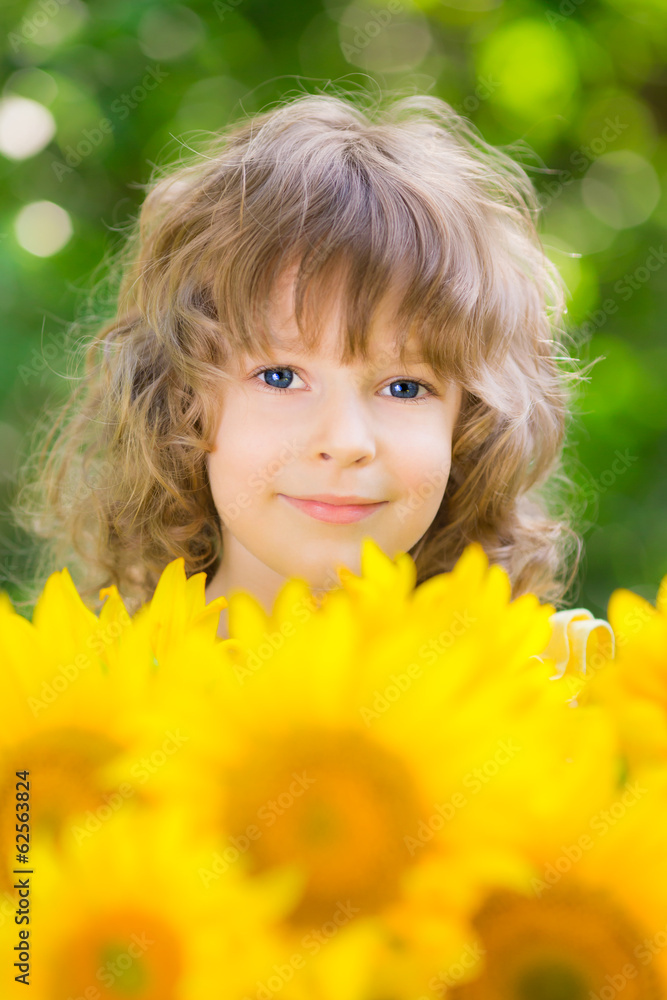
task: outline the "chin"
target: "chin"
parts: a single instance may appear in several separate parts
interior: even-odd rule
[[[339,551],[338,555],[316,559],[305,559],[296,564],[291,560],[289,566],[284,566],[280,574],[288,578],[297,577],[306,581],[311,590],[323,591],[340,586],[340,581],[335,567],[343,564],[356,574],[359,574],[361,565],[360,558],[360,551],[348,558],[347,553]]]

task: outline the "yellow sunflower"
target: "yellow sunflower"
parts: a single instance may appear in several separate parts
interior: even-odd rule
[[[361,579],[343,570],[341,587],[314,603],[303,580],[286,582],[269,616],[247,592],[229,597],[229,641],[214,648],[222,663],[221,683],[211,691],[223,741],[211,741],[211,767],[200,790],[210,829],[219,831],[218,848],[203,877],[217,878],[241,863],[251,879],[286,866],[297,866],[305,878],[301,894],[285,922],[300,956],[313,956],[300,980],[310,982],[313,998],[350,999],[414,996],[446,955],[453,962],[470,937],[468,920],[490,885],[525,889],[529,883],[535,837],[546,851],[558,847],[553,837],[576,831],[591,804],[608,796],[616,778],[614,734],[601,711],[574,712],[548,680],[554,665],[532,659],[547,644],[551,609],[529,594],[511,602],[508,576],[498,567],[490,567],[481,546],[470,545],[452,573],[433,578],[416,589],[407,556],[390,561],[370,538],[364,541]],[[566,817],[555,835],[555,816]]]
[[[0,759],[0,890],[8,891],[15,847],[15,772],[28,773],[29,799],[21,814],[29,813],[30,837],[52,836],[57,844],[70,829],[73,817],[89,817],[93,827],[99,814],[108,812],[118,797],[145,797],[144,781],[128,785],[125,761],[130,750],[148,752],[149,767],[186,741],[187,735],[170,723],[166,709],[172,704],[172,719],[182,723],[189,704],[192,729],[204,712],[203,699],[188,694],[188,680],[182,668],[188,658],[179,654],[182,642],[204,642],[214,647],[216,620],[225,598],[204,606],[204,573],[185,581],[182,559],[166,568],[152,602],[131,620],[114,586],[101,594],[107,598],[98,617],[85,607],[67,570],[51,575],[36,606],[32,623],[15,613],[6,594],[0,595]],[[178,657],[177,677],[157,667],[159,656],[170,662],[165,650]]]
[[[640,773],[645,768],[667,764],[667,575],[659,588],[655,607],[638,595],[626,589],[617,589],[609,599],[608,616],[617,638],[617,651],[614,661],[593,673],[581,696],[587,701],[602,703],[612,714],[618,727],[623,748],[631,773]]]
[[[25,885],[26,919],[22,924],[6,923],[0,926],[3,957],[2,997],[29,996],[36,1000],[209,1000],[213,997],[241,1000],[256,988],[257,980],[270,978],[281,965],[285,946],[271,928],[294,899],[295,878],[283,875],[250,884],[233,876],[206,886],[196,873],[211,847],[192,841],[186,816],[172,810],[147,812],[120,811],[93,837],[76,847],[70,840],[57,855],[43,842],[35,847],[31,872],[14,876]],[[10,955],[18,960],[12,969]]]
[[[109,588],[99,619],[83,608],[67,571],[51,577],[31,625],[15,614],[6,598],[0,600],[0,648],[8,665],[1,678],[3,775],[30,770],[36,857],[43,857],[43,893],[67,869],[75,885],[87,883],[76,858],[101,874],[100,900],[111,899],[105,918],[90,909],[88,938],[74,911],[93,902],[73,896],[45,968],[54,969],[44,998],[83,997],[99,954],[119,948],[132,923],[113,886],[124,886],[118,865],[138,875],[137,843],[151,854],[149,887],[166,922],[157,971],[138,961],[108,989],[143,1000],[174,1000],[212,994],[263,1000],[413,1000],[443,969],[460,963],[459,985],[478,974],[481,960],[475,927],[495,898],[526,899],[541,863],[578,838],[592,811],[611,802],[618,772],[616,734],[605,711],[595,704],[574,711],[551,678],[554,664],[539,659],[549,638],[552,609],[529,594],[512,602],[507,574],[489,563],[480,546],[470,545],[454,569],[415,588],[415,565],[405,553],[390,561],[369,538],[364,541],[360,578],[340,566],[341,588],[316,600],[303,580],[287,581],[268,616],[249,593],[230,597],[228,642],[214,634],[223,598],[205,607],[203,573],[186,581],[182,559],[166,567],[153,599],[130,621],[115,588]],[[192,879],[211,901],[236,886],[259,904],[254,934],[271,945],[240,966],[239,977],[213,981],[207,933],[209,959],[190,960],[185,929],[171,916],[189,855]],[[4,857],[14,842],[14,778],[2,798]],[[188,819],[175,838],[160,809],[169,801]],[[74,959],[58,964],[59,955],[92,955],[82,974]],[[158,884],[166,871],[179,886],[162,897]],[[49,827],[64,842],[49,863]],[[244,916],[230,951],[243,956]],[[19,900],[5,867],[4,902]],[[200,980],[181,971],[203,961]],[[279,905],[272,905],[274,878],[281,887]],[[136,811],[127,798],[154,808]]]
[[[437,975],[430,980],[426,997],[445,996],[450,1000],[616,1000],[663,1000],[667,995],[667,853],[664,848],[665,811],[667,807],[667,772],[663,769],[648,782],[630,781],[620,787],[602,809],[592,810],[576,838],[564,833],[559,853],[544,853],[538,840],[535,847],[543,855],[532,880],[532,892],[520,892],[501,887],[489,893],[473,918],[474,934],[456,961],[443,963]],[[470,956],[478,958],[477,975],[470,979]]]
[[[224,596],[206,604],[205,595],[206,574],[201,572],[186,578],[184,566],[185,562],[182,557],[172,561],[163,570],[152,598],[135,616],[135,626],[145,628],[156,662],[160,662],[166,651],[171,651],[183,641],[198,640],[214,644],[220,641],[216,635],[220,611],[228,605]],[[115,600],[120,600],[116,587],[101,591],[101,596],[108,594]]]

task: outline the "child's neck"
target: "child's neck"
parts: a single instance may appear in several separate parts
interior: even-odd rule
[[[271,569],[233,540],[231,544],[225,546],[222,559],[216,573],[207,585],[205,593],[207,603],[223,595],[229,600],[230,595],[236,591],[243,590],[249,592],[256,598],[267,613],[271,612],[279,591],[286,581],[285,577]],[[221,611],[217,635],[221,638],[229,638],[228,621],[228,607]],[[313,591],[318,602],[324,591]]]
[[[263,585],[256,578],[243,575],[233,574],[221,566],[207,586],[205,591],[207,603],[223,595],[229,600],[230,593],[240,590],[249,591],[259,602],[266,612],[270,612],[281,585],[274,587]],[[228,608],[221,610],[217,635],[221,638],[229,638],[228,621]]]
[[[229,597],[230,592],[236,590],[248,590],[257,598],[267,614],[271,612],[279,587],[270,597],[268,593],[262,600],[256,588],[243,586],[237,583],[232,586],[225,586],[224,579],[216,574],[206,587],[205,596],[206,602],[209,603],[219,596]],[[216,636],[223,639],[229,639],[228,608],[224,608],[220,613],[219,623]],[[318,606],[327,592],[320,590],[312,590],[311,592],[315,601]]]

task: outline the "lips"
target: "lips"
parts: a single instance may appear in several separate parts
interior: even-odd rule
[[[283,494],[277,494],[286,502],[317,520],[337,524],[347,524],[355,522],[370,516],[387,503],[388,501],[355,503],[345,503],[346,497],[336,497],[335,503],[321,499],[322,494],[316,499],[306,499],[293,497]]]
[[[376,503],[381,501],[374,501],[370,498],[354,495],[347,495],[327,494],[323,493],[309,496],[299,497],[292,497],[298,499],[309,501],[318,501],[333,505],[362,505]]]

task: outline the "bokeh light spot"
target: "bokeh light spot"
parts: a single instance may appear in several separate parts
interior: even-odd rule
[[[60,206],[50,201],[39,201],[28,204],[19,212],[14,224],[17,241],[24,249],[36,256],[47,257],[57,253],[70,239],[73,229],[69,214]]]
[[[427,19],[417,11],[410,11],[410,16],[407,20],[403,10],[395,11],[352,4],[343,11],[339,24],[339,35],[342,54],[347,61],[370,71],[383,72],[406,72],[418,66],[428,54],[432,40]]]
[[[589,211],[608,225],[616,229],[623,229],[641,224],[648,219],[659,201],[661,192],[660,184],[655,170],[647,160],[631,150],[623,149],[603,155],[592,164],[582,182],[582,199]]]
[[[478,62],[479,73],[498,82],[491,98],[492,102],[522,119],[535,123],[551,113],[561,114],[564,106],[578,88],[578,70],[572,50],[565,37],[546,23],[530,19],[522,19],[489,33],[480,46]]]
[[[192,50],[204,37],[204,30],[201,20],[193,11],[181,6],[174,6],[169,8],[155,7],[148,10],[141,19],[138,30],[139,43],[144,53],[151,58],[167,60],[178,58]]]
[[[22,160],[37,154],[51,141],[56,131],[56,123],[50,111],[37,101],[16,95],[12,95],[0,100],[0,151],[7,157],[14,160]]]

